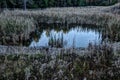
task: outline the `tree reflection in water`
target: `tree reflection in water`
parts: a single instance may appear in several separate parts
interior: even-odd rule
[[[48,44],[50,47],[63,48],[67,43],[68,42],[64,40],[63,35],[64,34],[58,34],[58,36],[56,35],[50,35],[50,36]]]
[[[42,24],[38,27],[40,28],[38,29],[40,33],[43,33],[40,35],[39,42],[35,43],[37,46],[45,46],[47,45],[49,47],[66,48],[64,47],[87,47],[90,41],[91,42],[94,44],[94,43],[98,43],[99,44],[101,36],[99,29],[98,29],[99,27],[86,26],[86,27],[79,25],[72,24],[65,26],[67,25],[61,24]],[[34,45],[32,42],[30,46]]]
[[[30,34],[27,34],[31,36],[29,40],[26,40],[26,41],[23,39],[16,41],[12,42],[12,40],[9,40],[11,39],[5,37],[5,36],[1,38],[0,39],[0,44],[5,45],[15,45],[20,46],[18,45],[24,46],[28,46],[30,45],[31,47],[34,41],[34,44],[37,44],[37,46],[42,46],[55,47],[59,48],[68,46],[70,47],[74,47],[72,46],[77,47],[75,46],[80,47],[85,47],[85,45],[89,45],[89,42],[96,43],[94,44],[98,43],[99,44],[104,42],[108,42],[112,43],[115,42],[119,42],[120,40],[120,28],[118,27],[110,27],[106,26],[102,27],[102,26],[89,25],[73,24],[65,25],[67,24],[50,24],[40,23],[36,30]],[[13,43],[15,42],[16,44]],[[1,37],[1,33],[0,36]]]

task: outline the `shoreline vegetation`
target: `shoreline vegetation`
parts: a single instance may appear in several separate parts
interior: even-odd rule
[[[109,28],[109,32],[113,32],[111,31],[114,28],[119,29],[120,27],[120,12],[119,7],[120,9],[120,3],[118,3],[112,6],[97,6],[79,7],[73,7],[55,8],[48,8],[41,10],[25,10],[27,11],[21,10],[4,10],[4,11],[0,13],[0,36],[2,41],[5,42],[6,40],[10,41],[11,40],[14,44],[18,41],[28,40],[30,37],[30,33],[35,31],[36,27],[38,27],[39,23],[49,23],[47,24],[53,23],[70,24],[74,23],[77,24],[88,24],[103,27]],[[119,36],[119,33],[118,34]]]
[[[4,10],[4,11],[0,13],[0,37],[1,35],[4,41],[4,37],[3,36],[5,36],[9,39],[11,37],[14,42],[20,38],[21,39],[26,38],[25,40],[29,39],[29,35],[33,30],[34,32],[37,26],[38,28],[39,23],[54,23],[69,24],[73,23],[80,24],[91,24],[97,26],[107,27],[111,29],[112,28],[119,28],[120,26],[120,11],[119,9],[120,3],[118,3],[113,6],[103,7],[105,6],[97,6],[79,7],[74,7],[56,8],[48,8],[41,10],[25,10],[27,11],[21,10]]]
[[[94,49],[98,47],[98,48],[103,46],[104,48],[104,46],[109,47],[113,50],[113,53],[120,56],[120,42],[117,42],[112,44],[106,43],[108,44],[104,43],[106,44],[96,45],[89,44],[88,47],[84,48],[72,48],[74,47],[68,48],[56,48],[42,47],[24,47],[20,46],[22,47],[18,46],[10,46],[0,45],[0,53],[1,55],[8,54],[38,54],[36,53],[48,54],[55,55],[53,54],[57,55],[57,53],[61,53],[62,50],[65,54],[66,53],[68,52],[68,54],[70,50],[71,52],[72,53],[77,53],[75,54],[86,55],[90,53],[88,52],[90,52]]]
[[[20,46],[8,46],[0,45],[0,80],[53,80],[120,80],[120,42],[118,42],[111,44],[107,43],[99,45],[95,45],[89,44],[88,48],[83,49],[79,48],[67,48],[69,49],[61,48],[51,48],[37,47],[33,48]],[[72,23],[85,24],[91,24],[97,26],[106,27],[110,30],[114,28],[118,29],[119,31],[120,27],[120,3],[117,4],[113,6],[103,7],[92,6],[86,7],[72,7],[66,8],[68,7],[62,8],[48,8],[41,10],[25,10],[27,11],[19,10],[4,10],[4,11],[0,13],[0,36],[3,41],[10,40],[11,40],[15,43],[17,42],[15,41],[20,41],[29,39],[29,37],[31,36],[27,35],[36,30],[36,27],[40,27],[37,25],[42,22],[49,23],[59,23],[68,24]]]
[[[111,31],[114,28],[119,29],[120,27],[120,13],[119,6],[120,8],[120,3],[118,3],[112,6],[106,6],[108,7],[102,6],[97,6],[79,7],[74,7],[56,8],[48,8],[41,10],[25,10],[27,11],[21,10],[4,10],[4,11],[0,13],[0,31],[1,40],[5,43],[6,40],[11,41],[15,44],[18,44],[15,42],[25,41],[29,39],[30,37],[30,33],[35,31],[36,27],[38,27],[39,23],[49,23],[47,24],[53,23],[70,24],[74,23],[77,24],[88,24],[103,27],[109,28],[109,32],[113,32]]]
[[[82,80],[86,79],[95,80],[119,80],[120,78],[120,70],[119,72],[120,66],[120,62],[119,64],[120,59],[120,55],[115,55],[114,53],[114,49],[113,49],[109,46],[105,45],[99,46],[92,46],[92,45],[85,51],[87,52],[77,49],[79,50],[75,49],[46,49],[48,48],[43,49],[36,51],[38,49],[36,48],[37,49],[24,48],[20,50],[20,49],[21,48],[15,47],[15,48],[19,49],[20,51],[22,50],[26,50],[25,55],[24,53],[16,54],[11,54],[11,51],[10,54],[1,54],[0,57],[0,75],[1,73],[0,78],[2,80],[8,80],[6,79],[14,80],[18,79],[22,80],[26,79],[27,80],[45,80],[49,79],[53,80],[56,79],[60,80],[64,79],[71,80]],[[33,53],[34,51],[34,49],[37,53],[27,54],[26,52],[29,51],[30,49]],[[14,51],[13,49],[15,49],[12,47],[7,48]],[[120,51],[117,53],[120,54]],[[4,46],[7,47],[8,47],[8,46]],[[118,48],[120,48],[119,46]]]

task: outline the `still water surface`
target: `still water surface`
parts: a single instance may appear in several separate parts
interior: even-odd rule
[[[60,27],[56,28],[52,27],[51,29],[49,28],[45,28],[47,26],[43,26],[40,28],[44,27],[45,29],[42,29],[38,32],[41,33],[37,36],[40,36],[36,39],[34,38],[30,45],[30,47],[41,47],[39,46],[48,47],[62,47],[66,48],[75,47],[77,48],[82,47],[86,47],[90,44],[88,43],[96,44],[100,44],[101,42],[101,36],[100,32],[96,31],[98,30],[92,29],[84,28],[81,26],[75,26],[71,28],[64,29],[64,27]]]

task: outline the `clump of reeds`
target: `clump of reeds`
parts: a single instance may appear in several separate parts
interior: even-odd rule
[[[55,55],[49,55],[52,53],[46,54],[42,53],[32,54],[4,54],[0,55],[0,79],[3,80],[8,80],[6,79],[14,80],[18,79],[22,80],[26,79],[27,80],[41,80],[39,79],[45,80],[49,79],[53,80],[55,79],[62,80],[66,79],[71,80],[76,79],[74,80],[84,79],[88,79],[93,80],[93,79],[97,80],[101,80],[103,79],[107,80],[112,79],[118,80],[120,79],[119,74],[120,76],[119,65],[119,58],[115,56],[111,48],[111,47],[105,45],[103,46],[89,46],[90,49],[89,54],[82,56],[79,55],[82,53],[76,54],[75,52],[71,53],[70,50],[65,52],[64,52],[61,50],[59,54]]]
[[[109,11],[110,6],[108,7],[84,7],[86,8],[82,7],[78,8],[79,7],[75,8],[66,8],[68,7],[64,8],[49,8],[42,10],[30,10],[26,11],[20,10],[8,11],[4,11],[4,13],[6,13],[10,15],[19,16],[27,17],[31,18],[31,17],[35,19],[39,24],[39,22],[50,23],[68,23],[66,24],[75,23],[87,24],[102,25],[100,26],[116,27],[116,26],[119,27],[120,25],[120,15],[116,14],[112,14],[111,12],[105,12],[104,10],[108,9]]]
[[[119,2],[117,5],[105,7],[101,6],[101,7],[82,7],[72,8],[74,7],[67,8],[69,7],[61,8],[49,8],[42,10],[25,10],[27,11],[19,10],[13,10],[11,11],[7,10],[3,11],[0,15],[0,31],[3,31],[0,34],[1,35],[5,34],[3,35],[9,34],[13,36],[14,37],[20,33],[22,37],[24,35],[25,38],[27,38],[29,33],[33,30],[34,30],[36,22],[38,24],[42,22],[47,23],[56,23],[69,24],[73,23],[82,24],[90,24],[98,26],[106,27],[110,29],[115,28],[120,28],[120,15],[118,14],[113,14],[112,12],[106,11],[108,10],[116,8],[116,7],[119,8]],[[24,34],[21,34],[22,32]],[[4,41],[5,43],[5,40]]]
[[[3,14],[0,14],[0,35],[1,39],[5,41],[5,40],[9,39],[7,40],[12,39],[14,41],[18,41],[20,38],[22,40],[24,38],[26,39],[24,40],[29,39],[29,34],[33,31],[34,31],[36,27],[33,19],[31,18],[27,18],[19,16],[13,16],[5,14],[1,13]]]

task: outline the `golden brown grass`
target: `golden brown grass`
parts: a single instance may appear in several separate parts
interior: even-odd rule
[[[117,4],[113,6],[104,7],[104,6],[99,7],[95,6],[83,7],[74,7],[56,8],[47,8],[43,10],[28,10],[24,11],[22,10],[11,10],[13,11],[7,10],[3,11],[0,15],[0,31],[2,31],[2,33],[0,35],[5,35],[5,36],[9,34],[13,36],[18,35],[22,33],[24,33],[21,35],[23,35],[27,38],[29,33],[34,30],[35,30],[35,24],[38,24],[42,22],[45,23],[63,23],[68,24],[72,23],[83,24],[90,24],[98,26],[107,27],[110,29],[115,28],[119,28],[120,26],[120,15],[116,13],[116,14],[111,12],[111,10],[113,10],[120,6],[119,5],[120,3]]]
[[[74,7],[76,8],[72,7],[58,8],[49,8],[42,10],[29,10],[25,11],[21,10],[5,11],[4,10],[4,14],[7,14],[11,16],[11,15],[14,16],[21,16],[25,18],[32,18],[36,20],[37,22],[52,23],[68,23],[66,24],[73,23],[89,24],[99,25],[102,26],[115,27],[117,27],[115,26],[120,27],[120,15],[118,14],[114,14],[110,12],[107,12],[108,9],[108,11],[112,9],[113,9],[118,6],[119,6],[119,3],[113,6],[103,7],[104,6],[99,7],[95,6],[97,7]]]
[[[7,14],[1,13],[0,16],[0,36],[4,41],[6,37],[7,38],[8,38],[12,37],[14,40],[18,40],[18,37],[24,38],[23,37],[27,39],[29,38],[30,31],[31,32],[35,30],[35,24],[33,19],[31,18],[27,18],[20,16],[12,16]]]
[[[63,80],[67,79],[70,80],[81,80],[85,79],[94,80],[119,80],[120,78],[120,71],[119,62],[120,58],[114,55],[112,51],[111,47],[105,46],[99,46],[94,47],[88,47],[92,50],[90,50],[88,55],[80,56],[81,53],[77,54],[77,53],[70,50],[68,51],[64,51],[60,50],[59,52],[55,51],[57,53],[52,55],[50,51],[49,53],[47,50],[47,54],[43,53],[29,54],[6,54],[0,55],[0,80],[18,80],[16,79],[23,80],[56,80],[54,79]]]

